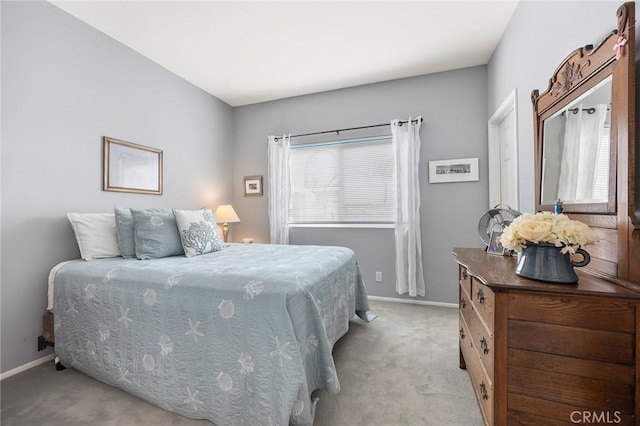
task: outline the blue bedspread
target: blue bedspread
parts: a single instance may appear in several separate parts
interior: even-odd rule
[[[64,364],[171,411],[193,418],[206,418],[218,425],[312,425],[315,404],[309,395],[314,389],[322,389],[334,393],[340,389],[331,352],[334,344],[348,329],[349,320],[357,310],[368,311],[366,293],[356,258],[350,249],[335,247],[232,244],[221,251],[190,258],[182,256],[143,261],[119,258],[70,262],[60,267],[54,277],[55,349]]]

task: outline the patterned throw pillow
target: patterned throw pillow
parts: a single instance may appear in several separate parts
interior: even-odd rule
[[[179,233],[184,251],[186,256],[190,257],[221,250],[223,247],[223,242],[218,233],[218,229],[215,215],[210,209],[192,210],[187,210],[173,209],[176,220]]]
[[[146,259],[159,258],[184,254],[174,215],[170,209],[154,208],[141,210],[131,209],[131,213],[133,218],[135,247],[136,257],[142,260]]]

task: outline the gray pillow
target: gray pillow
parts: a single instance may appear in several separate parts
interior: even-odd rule
[[[175,217],[171,209],[153,208],[141,210],[130,209],[133,218],[135,247],[136,257],[140,260],[165,257],[184,254],[184,252],[179,234]]]
[[[134,226],[132,214],[129,208],[123,208],[115,206],[115,211],[116,233],[118,245],[123,258],[132,258],[136,257],[134,237]]]

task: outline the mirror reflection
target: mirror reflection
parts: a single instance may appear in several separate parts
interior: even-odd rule
[[[573,102],[544,121],[543,128],[543,155],[541,191],[541,204],[553,204],[560,199],[564,204],[603,203],[608,202],[609,186],[611,99],[611,75]]]

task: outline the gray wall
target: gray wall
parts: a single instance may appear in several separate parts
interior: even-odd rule
[[[425,118],[420,132],[422,143],[420,174],[422,205],[421,211],[423,260],[427,289],[425,300],[452,303],[457,302],[456,267],[450,252],[454,246],[478,246],[482,244],[476,231],[477,221],[485,210],[488,197],[487,170],[487,153],[486,66],[469,68],[286,99],[236,108],[234,116],[234,128],[236,139],[234,169],[234,205],[242,221],[232,227],[233,238],[253,237],[256,242],[269,242],[267,197],[243,197],[242,176],[259,175],[267,176],[267,135],[293,134],[370,125],[421,115]],[[392,229],[294,228],[291,232],[291,243],[341,245],[354,249],[361,265],[369,295],[399,298],[395,290],[395,254]],[[428,160],[479,157],[480,182],[437,184],[428,184]],[[383,283],[375,283],[375,271],[383,272]]]
[[[7,371],[52,352],[36,352],[37,336],[41,334],[41,317],[47,306],[47,276],[50,268],[60,261],[80,257],[72,232],[65,216],[66,212],[111,212],[114,204],[137,207],[172,207],[195,208],[231,201],[232,108],[52,5],[44,2],[1,2],[2,32],[2,191],[1,343],[1,371]],[[102,141],[103,135],[164,149],[164,196],[113,193],[101,191]]]
[[[513,89],[517,88],[518,102],[518,115],[520,210],[524,212],[531,212],[535,209],[534,174],[533,108],[530,96],[533,90],[537,89],[542,93],[547,89],[549,79],[559,64],[574,50],[587,44],[597,45],[617,26],[616,11],[623,2],[550,2],[520,1],[505,32],[488,65],[488,110],[490,116],[494,112]],[[636,40],[640,28],[636,25]]]

